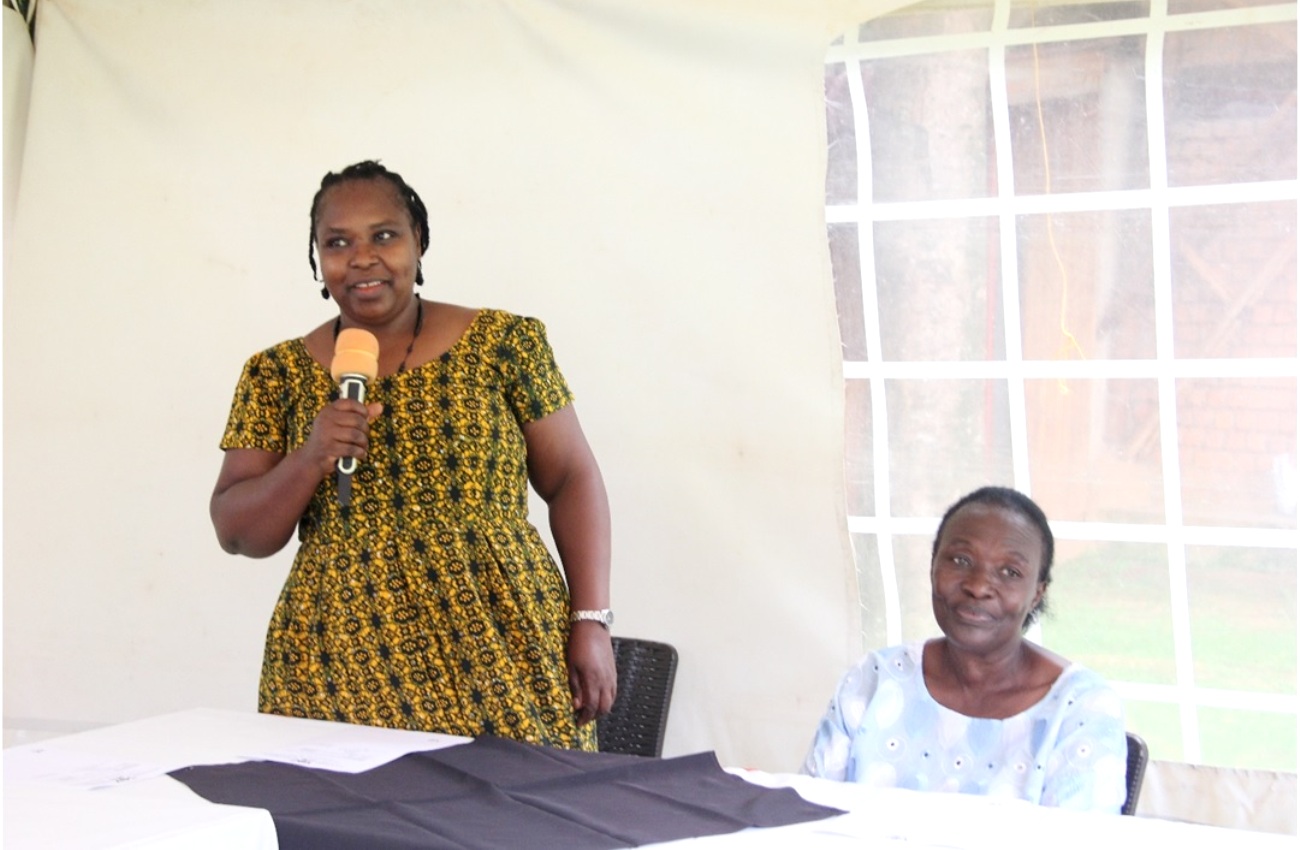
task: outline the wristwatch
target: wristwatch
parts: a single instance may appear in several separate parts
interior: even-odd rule
[[[575,610],[571,612],[570,623],[576,623],[580,621],[594,621],[599,623],[609,630],[614,620],[614,616],[611,610],[607,608],[606,609],[590,610]]]

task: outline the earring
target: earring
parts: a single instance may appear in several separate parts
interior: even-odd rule
[[[415,284],[421,287],[424,283],[424,279],[422,269],[422,261],[417,260],[417,272],[415,278]]]
[[[327,287],[322,287],[320,291],[322,299],[328,300],[330,296]]]

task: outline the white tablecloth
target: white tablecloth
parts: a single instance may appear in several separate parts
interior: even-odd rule
[[[356,762],[455,743],[459,739],[249,713],[196,709],[4,750],[4,847],[8,850],[100,848],[175,848],[179,850],[274,850],[277,846],[273,820],[264,810],[212,805],[163,773],[181,766],[271,757],[325,766],[315,759],[333,757]],[[1061,842],[1091,848],[1164,847],[1253,849],[1295,847],[1294,837],[1213,828],[1153,819],[1073,813],[1026,804],[967,796],[873,789],[798,776],[734,771],[755,784],[792,786],[808,799],[848,811],[844,816],[792,826],[675,842],[656,847],[841,848],[865,841],[871,846],[973,850],[1052,846]]]

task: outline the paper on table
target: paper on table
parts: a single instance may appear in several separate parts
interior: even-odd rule
[[[13,748],[4,752],[4,778],[7,783],[32,783],[88,790],[109,788],[139,780],[153,778],[196,763],[259,761],[274,761],[343,772],[358,773],[387,763],[411,752],[439,749],[468,742],[469,738],[438,733],[427,733],[340,724],[338,730],[322,724],[326,731],[286,747],[233,752],[227,757],[200,760],[186,759],[167,762],[146,762],[88,751],[79,745],[75,738]]]
[[[86,790],[94,790],[112,787],[137,780],[160,776],[183,765],[163,765],[118,758],[111,758],[53,744],[16,748],[6,751],[4,758],[4,777],[6,783],[33,783],[45,785],[55,785]]]
[[[357,773],[375,768],[411,752],[434,750],[468,742],[469,738],[436,733],[420,733],[404,731],[397,735],[392,734],[394,730],[375,727],[348,726],[342,735],[326,735],[276,750],[247,754],[243,761],[263,760],[287,763],[306,767],[352,773]]]

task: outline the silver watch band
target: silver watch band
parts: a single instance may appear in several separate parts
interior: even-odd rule
[[[614,619],[612,611],[606,607],[606,609],[586,610],[575,610],[571,612],[570,622],[575,623],[581,621],[593,621],[598,622],[608,628],[612,625]]]

